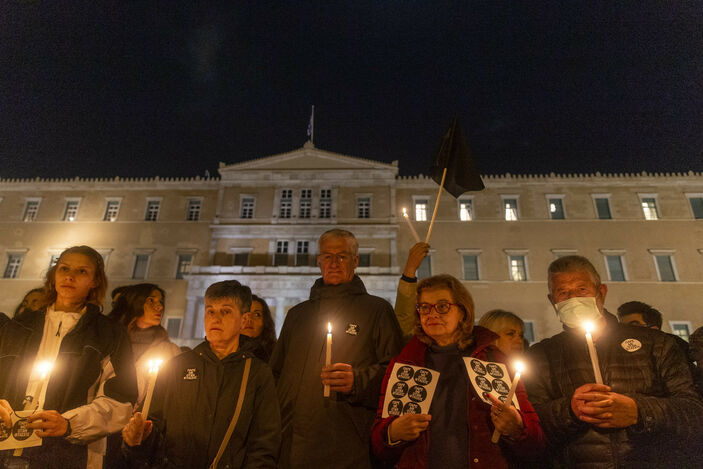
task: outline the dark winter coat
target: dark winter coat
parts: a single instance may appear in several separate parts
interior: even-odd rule
[[[328,468],[370,468],[369,439],[384,371],[391,359],[401,348],[401,333],[391,305],[381,298],[369,295],[359,277],[355,276],[351,282],[334,286],[324,285],[321,278],[317,280],[311,290],[310,299],[292,308],[288,313],[270,363],[276,379],[283,426],[282,467]],[[346,363],[353,367],[354,385],[350,394],[332,393],[330,398],[324,398],[320,374],[325,363],[327,323],[332,323],[333,340],[332,349],[332,363]]]
[[[578,387],[595,381],[584,333],[577,330],[566,330],[533,346],[528,353],[531,359],[530,373],[524,376],[530,398],[539,416],[557,462],[572,467],[691,467],[699,467],[700,460],[689,460],[687,452],[698,444],[703,434],[703,405],[694,388],[686,357],[670,335],[651,329],[619,324],[608,315],[606,327],[595,342],[604,384],[610,386],[613,392],[628,396],[636,402],[639,414],[637,424],[621,429],[599,429],[576,418],[571,409],[571,398]]]
[[[109,360],[116,375],[104,383],[104,395],[121,403],[134,403],[137,396],[136,376],[130,344],[125,329],[103,315],[97,306],[88,303],[87,309],[73,329],[64,337],[48,383],[43,408],[61,413],[80,407],[88,403],[95,386],[104,371],[105,361]],[[13,409],[22,409],[27,386],[43,334],[46,309],[26,314],[18,321],[3,318],[0,322],[0,397],[9,401]],[[85,445],[69,443],[65,438],[49,437],[44,439],[41,447],[25,449],[24,455],[33,459],[33,467],[85,467],[87,454]]]
[[[211,350],[209,343],[205,341],[192,350],[172,358],[159,373],[148,418],[153,421],[153,432],[142,445],[131,448],[123,444],[125,455],[132,467],[207,468],[214,459],[233,416],[239,394],[246,359],[254,356],[250,351],[240,349],[221,360]],[[268,365],[253,357],[242,409],[233,434],[217,468],[275,468],[280,445],[280,419],[273,377]]]
[[[497,445],[490,442],[494,429],[490,416],[490,406],[482,401],[471,384],[467,382],[467,412],[466,419],[468,430],[467,467],[478,468],[505,468],[532,459],[536,459],[545,446],[545,442],[538,417],[527,398],[524,386],[519,382],[516,393],[525,427],[521,436],[515,441],[502,437]],[[381,391],[381,396],[372,433],[372,446],[375,455],[385,461],[396,464],[395,468],[407,468],[420,469],[429,467],[429,447],[431,443],[428,430],[423,431],[416,440],[392,446],[388,445],[388,428],[396,416],[382,417],[387,384],[395,362],[405,363],[417,366],[425,366],[428,347],[414,336],[387,368]],[[483,360],[505,362],[505,357],[494,344],[497,337],[494,333],[477,325],[473,330],[474,343],[466,351],[466,355]]]

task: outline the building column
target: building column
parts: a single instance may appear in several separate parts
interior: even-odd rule
[[[275,324],[276,326],[277,336],[280,335],[280,331],[282,327],[285,317],[286,297],[276,297],[276,303]]]
[[[196,308],[196,297],[187,296],[187,302],[182,325],[180,338],[185,339],[192,339],[194,335],[195,317],[197,313]]]

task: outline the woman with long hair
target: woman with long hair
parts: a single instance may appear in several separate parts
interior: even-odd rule
[[[24,449],[23,456],[32,468],[81,468],[102,466],[106,435],[119,430],[129,421],[137,394],[136,378],[131,351],[124,329],[103,315],[101,309],[107,285],[103,259],[98,252],[87,246],[74,246],[62,252],[57,263],[48,270],[44,284],[45,306],[37,311],[26,312],[17,320],[4,321],[0,333],[0,419],[9,425],[15,410],[37,409],[28,419],[28,426],[42,438],[42,445]],[[47,378],[42,377],[36,365],[42,362],[54,364]],[[13,457],[5,452],[0,459]]]
[[[414,336],[388,367],[382,386],[381,399],[372,431],[372,447],[376,457],[399,468],[470,467],[502,468],[520,464],[524,458],[537,458],[544,447],[544,439],[537,415],[528,401],[524,387],[520,384],[516,393],[520,406],[520,411],[490,396],[492,405],[485,404],[470,382],[463,357],[496,362],[504,361],[505,357],[495,345],[496,335],[490,331],[474,324],[474,305],[472,297],[460,281],[449,275],[437,275],[423,280],[418,284]],[[390,375],[396,362],[432,369],[440,373],[428,414],[408,413],[381,418],[386,404],[384,398]],[[490,442],[494,429],[503,437],[500,445]]]
[[[250,337],[254,343],[254,352],[257,357],[266,362],[268,362],[276,342],[275,324],[269,307],[263,298],[252,294],[252,302],[250,310],[243,316],[241,334]]]

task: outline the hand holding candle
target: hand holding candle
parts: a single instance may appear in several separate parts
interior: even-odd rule
[[[597,353],[594,345],[591,333],[593,331],[594,327],[593,323],[589,322],[585,322],[583,325],[589,353],[595,377],[595,382],[598,384],[603,384]]]
[[[158,374],[160,365],[162,364],[162,360],[158,359],[153,360],[149,360],[148,364],[149,368],[149,376],[148,387],[146,396],[142,412],[144,419],[148,419],[148,414],[153,395],[155,384]]]
[[[406,208],[402,208],[403,214],[403,216],[414,238],[416,243],[420,243],[420,239],[409,218]]]
[[[331,364],[332,346],[332,341],[331,324],[332,323],[328,322],[328,333],[326,339],[326,353],[325,364],[328,368]],[[324,397],[330,397],[330,385],[324,385],[324,389],[323,394]]]
[[[504,403],[504,407],[511,407],[512,405],[513,398],[515,394],[518,382],[524,369],[524,365],[521,361],[517,361],[513,364],[516,371],[513,379],[511,385],[509,392]],[[496,427],[493,433],[491,441],[496,444],[500,438],[500,433]],[[503,411],[508,409],[497,408],[494,412],[499,416]]]

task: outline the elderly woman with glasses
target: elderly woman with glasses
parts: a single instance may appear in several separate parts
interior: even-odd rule
[[[516,466],[536,458],[544,448],[544,439],[538,418],[528,400],[523,385],[519,385],[516,393],[521,410],[506,405],[489,395],[493,405],[489,405],[480,399],[469,379],[463,357],[472,357],[488,361],[502,362],[506,358],[495,345],[496,334],[479,326],[474,326],[474,305],[471,295],[457,279],[448,275],[439,275],[421,280],[417,288],[415,335],[388,367],[383,383],[380,402],[372,433],[372,447],[376,457],[399,468],[480,467],[500,468]],[[395,362],[428,368],[440,372],[429,414],[407,414],[382,418],[386,389]],[[498,444],[491,443],[491,437],[495,428],[502,435]]]

